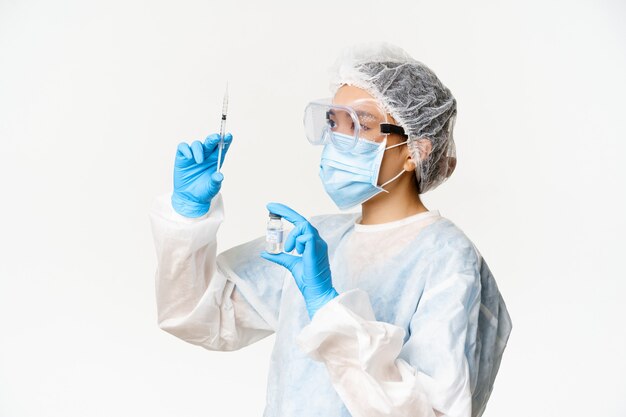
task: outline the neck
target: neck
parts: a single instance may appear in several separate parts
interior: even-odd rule
[[[362,204],[362,218],[360,223],[366,225],[386,223],[402,219],[428,210],[422,203],[413,181],[413,172],[405,172],[405,174],[384,188],[390,192],[386,193],[381,193]]]

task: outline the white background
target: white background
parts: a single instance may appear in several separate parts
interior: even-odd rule
[[[455,133],[459,158],[457,170],[448,182],[424,197],[426,205],[457,223],[476,244],[494,272],[515,324],[485,416],[626,416],[625,246],[626,36],[626,3],[619,1],[518,1],[514,2],[334,1],[301,2],[27,1],[0,1],[0,416],[261,416],[264,405],[267,366],[273,337],[235,353],[210,352],[175,339],[156,326],[153,275],[156,263],[147,213],[155,195],[171,192],[172,161],[178,142],[201,139],[217,129],[225,80],[230,82],[229,128],[236,138],[225,164],[223,193],[228,216],[219,233],[220,251],[264,233],[266,201],[281,201],[308,215],[336,211],[317,178],[319,150],[308,145],[302,133],[302,111],[308,100],[329,95],[327,70],[344,45],[383,39],[395,43],[432,68],[457,97],[459,113]]]

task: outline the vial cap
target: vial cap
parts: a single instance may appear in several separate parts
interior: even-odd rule
[[[269,218],[272,219],[281,219],[282,217],[280,215],[273,213],[270,212],[269,214]]]

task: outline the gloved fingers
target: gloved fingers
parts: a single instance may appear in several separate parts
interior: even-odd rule
[[[231,133],[226,133],[224,139],[224,145],[223,149],[221,165],[223,165],[226,155],[232,143],[233,137]]]
[[[221,188],[221,185],[224,178],[223,174],[218,172],[215,172],[211,175],[210,180],[208,186],[208,195],[213,196],[217,195]]]
[[[289,270],[291,272],[293,272],[293,268],[297,265],[297,263],[301,261],[301,257],[285,253],[275,254],[271,254],[265,251],[261,252],[261,257],[269,261],[273,262],[282,266]]]
[[[270,212],[277,214],[291,222],[296,226],[289,234],[285,242],[285,252],[290,252],[295,248],[296,240],[300,235],[307,234],[311,234],[316,238],[320,236],[316,228],[311,225],[305,218],[284,204],[276,203],[270,203],[266,205]]]
[[[308,221],[301,215],[289,207],[283,204],[271,202],[266,205],[267,209],[272,213],[277,214],[284,218],[293,224],[296,225],[303,222],[308,224]]]
[[[328,245],[320,236],[315,234],[311,234],[312,238],[309,240],[304,249],[303,256],[309,259],[313,259],[317,262],[323,259],[327,262],[328,250]]]
[[[209,153],[209,154],[213,152],[217,147],[217,145],[220,141],[220,137],[219,133],[215,133],[208,135],[204,142],[204,146]]]
[[[204,160],[204,148],[201,142],[199,141],[194,141],[191,146],[191,149],[196,163],[201,164]]]
[[[219,145],[221,138],[220,134],[216,133],[210,135],[206,138],[204,142],[204,146],[207,152],[207,155],[214,155],[215,158],[217,158],[217,154],[219,151]],[[231,133],[224,134],[224,145],[222,149],[222,158],[220,167],[223,165],[225,158],[227,152],[232,142],[233,137]]]
[[[296,239],[305,232],[307,228],[307,224],[303,223],[299,223],[292,229],[285,241],[284,248],[285,252],[290,252],[294,249],[295,245]]]
[[[193,155],[191,150],[188,144],[184,142],[182,142],[178,145],[177,150],[177,154],[181,154],[184,158],[188,159],[192,159]]]
[[[226,149],[231,145],[233,138],[232,134],[230,133],[226,133],[224,136],[224,148]]]
[[[315,236],[312,234],[309,233],[298,236],[296,239],[296,249],[297,253],[302,254],[304,253],[306,248],[314,245]]]
[[[214,150],[220,142],[221,137],[219,133],[215,133],[208,135],[204,142],[204,146],[210,151]],[[224,136],[224,146],[225,148],[231,144],[233,137],[231,133],[226,133]]]

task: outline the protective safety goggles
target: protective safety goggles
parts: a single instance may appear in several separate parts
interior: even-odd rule
[[[332,98],[313,101],[306,106],[304,113],[304,125],[307,138],[312,145],[322,145],[331,143],[338,149],[344,151],[352,150],[357,144],[359,138],[374,142],[382,142],[388,134],[398,134],[407,137],[402,127],[389,123],[387,118],[387,114],[374,99],[359,99],[347,105],[332,104]]]

